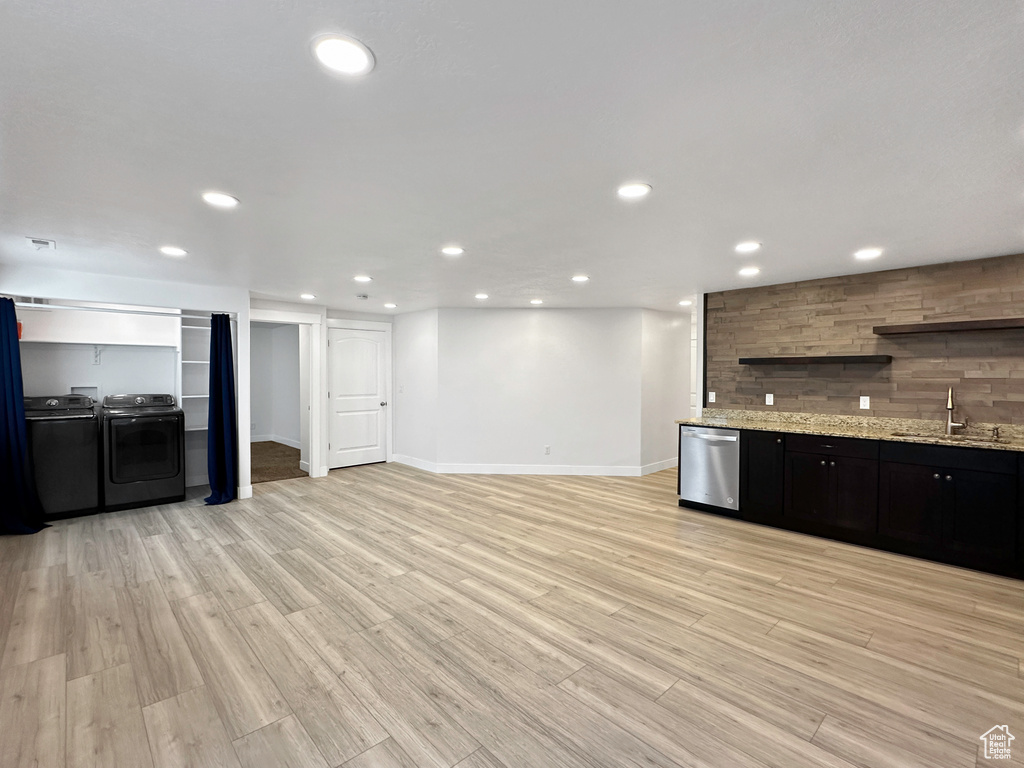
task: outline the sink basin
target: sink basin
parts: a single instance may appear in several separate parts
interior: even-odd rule
[[[995,438],[982,436],[956,435],[947,436],[947,435],[906,432],[893,432],[890,436],[897,437],[910,437],[936,439],[954,442],[965,442],[977,444],[1000,445],[1004,444],[1008,441],[1002,438]]]

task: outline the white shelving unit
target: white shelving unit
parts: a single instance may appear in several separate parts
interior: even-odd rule
[[[180,403],[185,415],[185,432],[186,485],[190,487],[208,484],[207,461],[207,438],[208,426],[210,346],[210,320],[186,311],[181,324]]]

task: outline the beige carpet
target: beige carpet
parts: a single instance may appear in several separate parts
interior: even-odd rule
[[[251,480],[252,484],[307,476],[308,473],[299,468],[300,450],[271,441],[251,443]]]

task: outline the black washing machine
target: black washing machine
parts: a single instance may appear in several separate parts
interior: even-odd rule
[[[24,399],[30,462],[45,520],[52,520],[94,513],[100,510],[99,474],[100,444],[97,414],[92,398],[84,395],[59,395],[43,397],[29,397]]]
[[[184,415],[170,394],[127,394],[105,396],[100,416],[103,439],[103,484],[105,509],[112,510],[146,506],[185,500]]]

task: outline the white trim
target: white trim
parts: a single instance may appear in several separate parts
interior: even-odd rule
[[[320,325],[323,317],[318,313],[301,312],[271,309],[253,308],[250,311],[250,322],[266,322],[290,324],[303,324]]]
[[[245,499],[252,498],[253,494],[253,486],[251,485],[241,486],[237,488],[237,499]]]
[[[261,442],[275,442],[290,447],[301,450],[301,443],[295,440],[275,435],[254,435],[250,437],[250,443]]]
[[[642,468],[637,466],[539,465],[511,464],[457,464],[453,463],[443,464],[429,462],[404,455],[395,455],[393,461],[439,474],[492,474],[537,475],[594,476],[619,476],[636,477],[641,476]],[[674,458],[669,465],[674,464]]]
[[[301,470],[305,472],[309,473],[310,467],[309,462],[305,461],[300,461],[299,465]]]
[[[377,321],[355,320],[328,318],[327,323],[328,328],[338,328],[356,330],[387,331],[390,332],[393,327],[391,323]]]
[[[319,470],[319,474],[316,475],[316,477],[327,477],[330,470],[329,466],[322,466]]]
[[[393,454],[391,461],[434,473],[438,473],[438,466],[435,462],[430,462],[412,457],[399,454]]]
[[[640,474],[643,476],[660,471],[676,467],[678,460],[676,456],[662,461],[650,463],[640,467]]]

